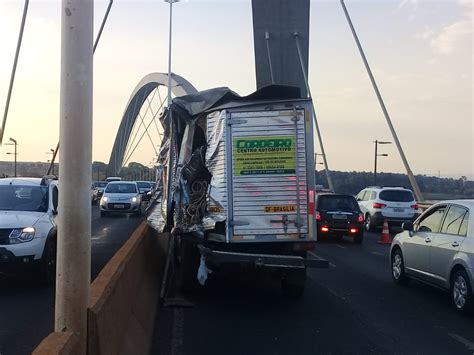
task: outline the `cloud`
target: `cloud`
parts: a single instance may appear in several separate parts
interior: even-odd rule
[[[416,9],[418,6],[418,0],[402,0],[399,2],[398,9],[399,10],[405,7],[411,7],[416,10]]]
[[[427,40],[432,38],[436,33],[437,32],[430,28],[428,28],[421,32],[414,35],[416,36],[414,36],[416,39]]]
[[[472,16],[473,6],[471,0],[459,0],[459,4],[463,9],[463,16],[458,20],[445,26],[435,35],[430,35],[423,39],[430,40],[430,46],[440,53],[445,54],[450,54],[456,51],[464,41],[470,37],[472,38],[473,31]]]

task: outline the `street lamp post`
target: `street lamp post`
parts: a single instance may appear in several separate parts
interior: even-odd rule
[[[12,138],[8,139],[13,143],[6,143],[6,145],[14,145],[14,153],[12,153],[8,152],[7,155],[14,155],[14,177],[17,177],[17,154],[18,156],[17,150],[17,146],[18,144],[16,140]]]
[[[52,163],[51,166],[51,174],[53,175],[55,174],[54,167],[54,163],[55,149],[50,149],[50,151],[48,152],[46,152],[46,154],[50,154],[52,155],[52,159],[47,161],[49,162],[47,163]]]
[[[172,84],[171,75],[171,71],[172,49],[172,13],[173,3],[178,2],[180,1],[178,0],[165,0],[165,2],[169,3],[169,51],[168,56],[169,54],[168,61],[168,93],[167,98],[168,108],[171,104],[172,96],[171,94],[172,92],[171,88]]]
[[[388,156],[388,154],[378,154],[378,144],[391,144],[391,142],[387,141],[381,141],[375,140],[374,142],[375,146],[374,163],[374,186],[376,186],[377,182],[377,157],[380,156]]]

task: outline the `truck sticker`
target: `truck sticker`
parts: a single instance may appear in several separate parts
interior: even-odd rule
[[[257,175],[294,174],[296,169],[295,152],[295,136],[258,136],[256,137],[234,137],[233,140],[234,176]]]
[[[275,205],[271,206],[264,206],[264,212],[267,213],[289,212],[295,212],[296,210],[296,205]]]

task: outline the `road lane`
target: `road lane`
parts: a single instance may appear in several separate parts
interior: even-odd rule
[[[54,320],[54,288],[41,288],[25,280],[10,280],[0,279],[0,355],[18,355],[29,354],[42,339],[53,330]],[[91,268],[92,279],[94,279],[106,263],[128,238],[133,231],[137,228],[142,219],[128,216],[116,216],[101,218],[98,209],[95,205],[92,211]]]
[[[153,353],[178,355],[191,354],[390,354],[400,353],[407,354],[472,354],[470,347],[474,342],[474,318],[458,315],[451,309],[447,295],[443,292],[415,282],[407,287],[400,287],[392,283],[388,255],[390,246],[377,244],[380,235],[368,234],[362,245],[353,244],[351,240],[319,242],[314,253],[329,260],[330,266],[327,270],[309,269],[306,293],[300,301],[287,300],[281,294],[278,281],[253,273],[220,275],[214,274],[208,285],[194,296],[195,307],[190,309],[161,309],[155,330]]]

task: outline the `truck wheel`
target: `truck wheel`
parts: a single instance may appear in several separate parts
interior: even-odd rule
[[[181,278],[181,288],[184,293],[190,293],[199,287],[199,283],[197,279],[197,274],[199,266],[200,260],[200,254],[196,246],[189,242],[182,242],[180,250],[180,256]]]
[[[305,288],[306,278],[306,267],[301,269],[290,269],[286,270],[286,274],[282,279],[282,291],[285,296],[290,298],[295,299],[302,297]]]
[[[43,286],[49,287],[55,284],[56,274],[56,254],[57,250],[56,237],[50,238],[46,241],[41,260],[39,265],[38,276],[38,281],[42,287]]]

